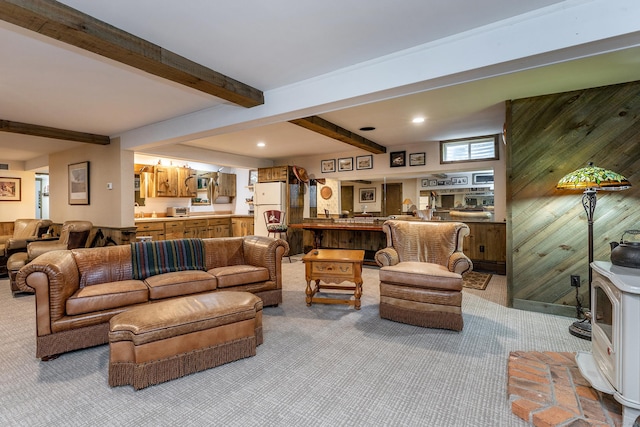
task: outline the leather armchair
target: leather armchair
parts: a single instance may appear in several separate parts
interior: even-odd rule
[[[448,329],[459,331],[464,327],[461,308],[462,296],[462,274],[473,269],[472,261],[462,252],[464,237],[469,234],[469,228],[466,224],[457,222],[433,222],[388,220],[382,226],[387,238],[387,247],[378,251],[375,255],[376,262],[381,267],[379,271],[380,285],[380,317],[391,320],[418,326]]]
[[[86,246],[86,243],[93,227],[92,223],[88,221],[65,221],[62,226],[59,239],[51,241],[32,242],[27,245],[28,260],[32,260],[41,254],[55,250],[60,250],[82,248]]]
[[[17,219],[14,223],[14,230],[12,235],[0,236],[0,255],[3,255],[8,258],[12,254],[16,252],[25,252],[27,247],[27,239],[34,239],[46,233],[52,224],[52,221],[45,219]]]

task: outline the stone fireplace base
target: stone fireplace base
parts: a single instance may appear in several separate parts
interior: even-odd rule
[[[575,361],[575,354],[566,352],[510,352],[508,364],[508,392],[513,413],[535,427],[568,425],[593,426],[607,426],[618,427],[622,425],[622,406],[609,395],[601,393],[592,388],[587,380],[582,377]]]

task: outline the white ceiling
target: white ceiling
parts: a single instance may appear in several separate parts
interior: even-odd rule
[[[454,39],[463,33],[507,23],[515,29],[525,21],[543,16],[550,11],[570,9],[582,3],[574,0],[489,0],[481,2],[466,0],[343,0],[331,2],[305,2],[286,0],[228,2],[149,0],[112,0],[108,1],[62,0],[67,5],[265,92],[265,108],[281,88],[302,87],[313,79],[350,69],[447,38]],[[230,103],[0,21],[0,119],[113,136],[134,134],[140,129],[158,129],[202,111],[227,111]],[[637,80],[640,75],[640,27],[634,28],[608,46],[606,40],[583,54],[557,49],[554,64],[538,68],[535,54],[522,59],[517,70],[489,78],[467,78],[465,83],[424,84],[424,90],[404,90],[401,97],[382,93],[337,109],[327,105],[306,106],[305,115],[315,114],[393,150],[394,145],[500,132],[504,119],[504,100]],[[352,148],[271,116],[268,120],[240,111],[249,118],[238,126],[211,124],[211,131],[184,131],[184,137],[172,136],[184,146],[267,159],[340,152]],[[47,154],[79,145],[75,143],[0,132],[0,161],[31,161]],[[628,0],[596,0],[592,3],[639,16],[638,5]],[[547,29],[542,29],[538,35],[522,36],[522,51],[534,51],[529,43],[544,39]],[[500,43],[477,54],[489,64],[500,51]],[[428,120],[418,127],[409,123],[411,116],[423,114]],[[365,134],[357,131],[362,126],[376,126],[376,130]],[[259,140],[268,143],[268,149],[260,151],[254,146]],[[435,68],[447,65],[437,61],[420,65]],[[152,143],[146,149],[143,144],[135,151],[153,153]],[[451,57],[444,62],[454,64],[462,59]],[[585,47],[576,42],[574,51]]]

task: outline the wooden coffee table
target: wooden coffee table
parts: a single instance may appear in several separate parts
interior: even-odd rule
[[[301,259],[305,263],[306,293],[306,306],[311,306],[312,302],[331,304],[342,304],[353,305],[356,310],[360,309],[361,303],[360,299],[362,294],[362,267],[364,256],[364,250],[322,249],[313,249]],[[351,294],[345,294],[350,298],[346,299],[334,298],[314,297],[321,289],[336,290],[351,290],[355,298],[351,299]],[[353,286],[339,285],[345,281],[354,282]],[[312,290],[311,281],[315,281],[315,286]]]

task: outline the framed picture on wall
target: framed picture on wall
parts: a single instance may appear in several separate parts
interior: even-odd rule
[[[338,159],[338,171],[342,172],[343,171],[352,171],[353,169],[353,160],[352,156],[347,158],[342,158]]]
[[[21,201],[21,178],[5,177],[0,177],[0,201]]]
[[[372,155],[366,155],[362,156],[357,156],[356,159],[356,170],[372,169],[373,165]]]
[[[390,167],[402,167],[406,166],[406,151],[399,151],[397,152],[391,152],[390,155]]]
[[[88,161],[68,165],[68,186],[69,196],[68,203],[71,205],[90,205],[90,200],[89,163]]]
[[[335,159],[330,159],[328,160],[322,160],[321,163],[321,172],[324,173],[328,173],[335,172],[336,168]]]
[[[376,189],[374,188],[361,188],[359,191],[359,203],[375,202],[376,200]]]
[[[409,156],[409,165],[412,166],[421,166],[426,164],[426,153],[422,152],[423,153],[411,153]]]

